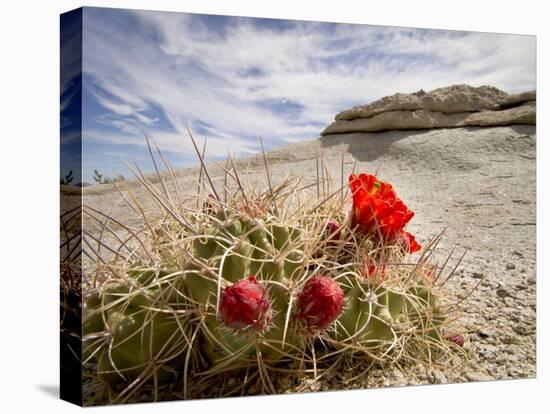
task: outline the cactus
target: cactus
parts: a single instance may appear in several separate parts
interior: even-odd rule
[[[96,183],[101,184],[102,184],[105,182],[103,178],[103,174],[100,174],[98,170],[96,169],[94,169],[94,176],[92,177]]]
[[[203,230],[203,234],[195,238],[193,245],[197,257],[220,268],[221,275],[225,280],[234,282],[249,274],[258,275],[265,279],[280,280],[285,277],[290,278],[298,277],[303,264],[303,254],[299,246],[294,246],[290,244],[299,241],[300,235],[298,230],[289,226],[284,226],[271,223],[266,224],[257,220],[253,220],[239,214],[230,216],[225,213],[218,213],[218,219]]]
[[[439,349],[459,349],[463,339],[446,339],[445,327],[449,320],[439,290],[435,288],[435,270],[427,273],[425,261],[412,267],[407,258],[421,247],[404,227],[412,215],[390,186],[364,175],[350,178],[350,187],[358,191],[352,195],[351,221],[348,214],[350,197],[320,199],[287,183],[263,193],[253,187],[222,200],[218,194],[196,195],[190,199],[193,208],[182,208],[169,198],[143,184],[164,209],[159,221],[148,219],[132,260],[115,259],[109,268],[113,275],[108,282],[88,295],[84,305],[84,356],[87,362],[96,363],[96,377],[113,391],[133,383],[166,386],[183,378],[185,391],[193,387],[191,377],[215,383],[223,372],[257,373],[262,392],[272,392],[268,373],[282,369],[303,376],[322,363],[330,364],[339,354],[344,353],[382,363],[399,359],[415,361],[422,355],[431,360]],[[293,204],[285,201],[289,193],[301,198]],[[94,180],[101,184],[104,177],[95,170]],[[379,219],[386,228],[380,232],[375,226]]]
[[[83,325],[84,342],[83,355],[85,360],[97,362],[97,377],[110,384],[129,383],[139,377],[145,377],[145,382],[166,381],[174,378],[174,374],[181,368],[181,356],[185,350],[185,322],[178,321],[178,315],[153,309],[153,302],[143,295],[128,293],[126,287],[119,286],[102,292],[89,298],[86,303],[91,305],[85,311],[85,317]]]
[[[171,350],[178,342],[181,334],[176,321],[172,315],[154,312],[149,312],[145,310],[136,311],[132,309],[122,313],[112,313],[109,319],[109,328],[112,333],[110,345],[99,357],[98,368],[98,374],[101,379],[111,383],[133,381],[149,370],[153,373],[151,380],[156,376],[158,381],[165,382],[173,379],[173,374],[177,372],[178,364],[177,358],[170,354]],[[158,361],[167,360],[156,369]]]
[[[63,177],[65,178],[62,178],[60,183],[63,185],[68,185],[72,182],[74,178],[73,175],[73,171],[71,170]]]

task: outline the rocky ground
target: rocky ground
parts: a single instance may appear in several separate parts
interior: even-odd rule
[[[419,365],[405,369],[375,370],[360,379],[347,381],[353,373],[340,373],[315,383],[308,380],[301,384],[287,384],[282,377],[275,384],[281,392],[456,382],[534,377],[536,373],[536,205],[536,149],[535,126],[518,125],[504,127],[462,128],[327,135],[318,140],[296,144],[266,153],[275,182],[288,174],[301,176],[306,184],[316,181],[316,155],[322,152],[336,185],[340,184],[340,167],[343,152],[346,175],[355,167],[356,171],[378,173],[379,177],[394,184],[400,196],[416,214],[408,228],[424,243],[447,227],[436,257],[441,264],[455,247],[449,271],[464,251],[468,251],[457,271],[447,284],[449,292],[456,296],[466,295],[480,280],[479,288],[463,301],[463,317],[455,324],[465,334],[467,350],[472,360],[462,368],[454,368]],[[140,223],[136,213],[126,206],[120,195],[110,184],[84,188],[84,204],[113,215],[123,222],[135,226]],[[247,181],[259,183],[265,177],[263,159],[258,156],[238,161],[239,172]],[[178,170],[178,177],[183,188],[194,188],[198,168]],[[129,186],[146,208],[156,208],[136,183],[129,182]],[[220,185],[223,173],[212,168],[214,181]],[[84,225],[93,233],[92,224],[85,219]]]

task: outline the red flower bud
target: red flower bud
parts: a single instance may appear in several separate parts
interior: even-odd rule
[[[296,317],[304,320],[309,330],[325,329],[338,317],[342,310],[344,293],[340,286],[333,278],[325,276],[314,276],[307,281],[303,289],[298,296],[297,301],[298,312]]]
[[[260,332],[265,330],[271,321],[271,308],[268,296],[267,290],[258,284],[257,280],[253,275],[225,288],[223,294],[220,305],[220,312],[222,320],[227,326],[237,329],[243,329],[247,327],[251,327],[255,330]]]
[[[328,239],[332,241],[339,241],[341,238],[341,227],[339,223],[335,220],[331,219],[326,223],[325,230],[325,234]]]
[[[464,338],[462,335],[458,334],[453,334],[455,335],[451,335],[447,336],[447,339],[455,344],[460,347],[463,347],[465,342]]]

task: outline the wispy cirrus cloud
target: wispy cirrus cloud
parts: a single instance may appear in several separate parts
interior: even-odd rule
[[[163,149],[182,162],[190,158],[193,150],[186,136],[186,128],[190,127],[200,137],[209,137],[209,156],[222,157],[229,151],[242,154],[258,151],[258,136],[271,148],[289,142],[316,138],[323,127],[342,109],[398,92],[411,92],[422,88],[426,90],[455,83],[490,84],[512,93],[535,88],[535,37],[355,25],[135,11],[85,8],[84,27],[84,141],[94,143],[94,148],[118,146],[136,155],[145,143],[142,132],[150,133]]]

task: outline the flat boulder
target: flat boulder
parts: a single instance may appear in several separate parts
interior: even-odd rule
[[[503,110],[491,111],[453,113],[449,114],[425,110],[407,111],[393,111],[381,113],[369,118],[361,118],[350,120],[335,121],[324,130],[320,135],[357,132],[376,132],[388,130],[410,130],[478,126],[502,126],[520,124],[536,125],[536,106],[530,102],[517,107]]]
[[[454,85],[436,89],[430,92],[419,91],[412,94],[397,94],[383,98],[367,105],[357,106],[336,115],[335,121],[324,130],[320,135],[355,132],[374,132],[387,130],[443,128],[473,126],[499,126],[519,124],[529,124],[534,125],[536,121],[536,93],[532,91],[512,95],[491,86],[474,87],[467,85]]]

